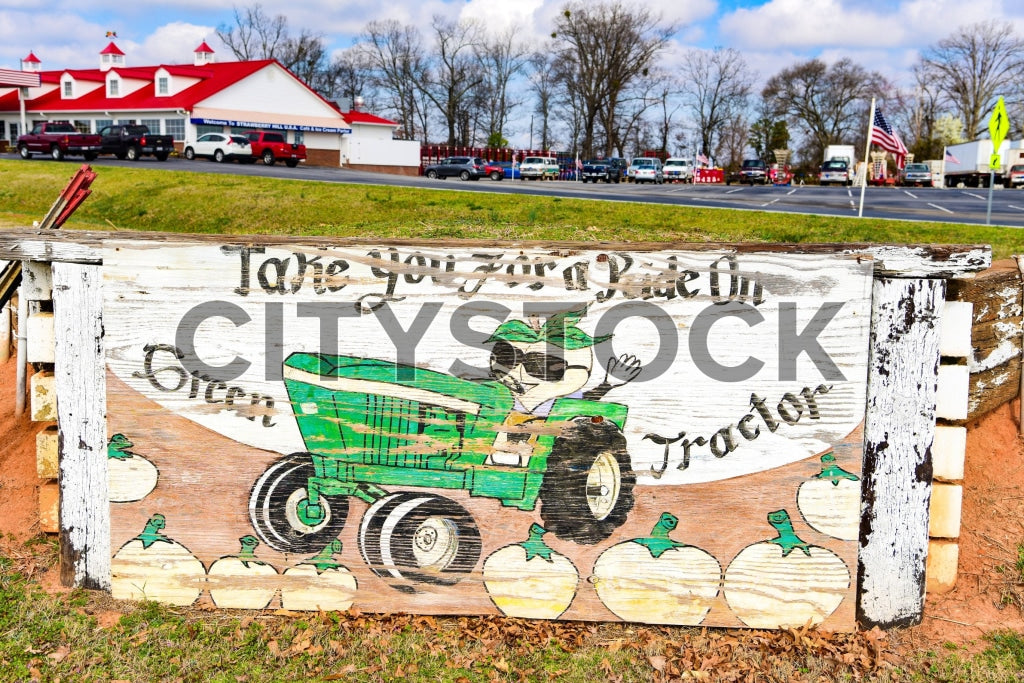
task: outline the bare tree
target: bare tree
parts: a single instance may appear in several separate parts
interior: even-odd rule
[[[531,116],[530,139],[531,147],[533,142],[534,124],[536,122],[542,149],[548,149],[550,142],[550,125],[553,114],[552,108],[556,96],[558,80],[556,72],[555,59],[551,56],[552,50],[545,49],[530,55],[529,60],[529,76],[530,86],[536,98],[536,104],[534,112]],[[572,139],[575,139],[575,130]]]
[[[514,79],[522,73],[529,59],[529,54],[524,44],[516,38],[521,34],[521,28],[513,26],[501,33],[484,41],[478,48],[478,58],[482,66],[483,80],[479,88],[484,112],[488,146],[506,146],[505,134],[511,112],[522,102],[513,95],[510,86]]]
[[[469,124],[472,119],[472,107],[468,97],[483,81],[483,74],[474,52],[482,41],[482,27],[474,21],[452,22],[440,16],[434,16],[431,26],[435,40],[430,69],[423,85],[423,92],[439,111],[448,131],[447,145],[467,145],[471,143]]]
[[[744,157],[748,144],[749,121],[744,112],[736,111],[724,124],[713,153],[713,157],[718,165],[728,169],[734,169],[739,167]]]
[[[374,95],[372,65],[366,52],[358,47],[353,47],[344,51],[333,59],[327,69],[323,79],[325,84],[323,93],[326,97],[334,99],[345,99],[353,103],[357,97],[363,97],[368,103],[372,101]]]
[[[1001,21],[992,20],[962,27],[923,53],[920,65],[929,80],[950,99],[953,108],[963,120],[966,133],[973,138],[984,132],[984,124],[1001,90],[1008,95],[1015,93],[1024,74],[1024,43],[1009,24]]]
[[[731,120],[746,107],[754,76],[742,55],[736,49],[717,47],[710,51],[696,49],[690,51],[681,68],[685,100],[698,126],[701,150],[704,154],[711,154],[716,148],[716,138],[725,123]]]
[[[775,110],[789,117],[791,123],[806,134],[805,153],[813,157],[820,155],[828,144],[862,141],[866,134],[866,118],[871,96],[887,94],[891,87],[880,73],[868,71],[845,57],[829,67],[818,58],[799,63],[772,76],[763,88],[762,95]]]
[[[262,59],[276,59],[288,38],[287,19],[283,14],[271,17],[264,12],[261,4],[257,3],[250,7],[242,9],[233,7],[234,26],[223,24],[217,27],[216,35],[231,51],[236,59],[244,61]]]
[[[427,139],[426,125],[428,120],[420,105],[420,84],[424,79],[426,67],[422,38],[415,26],[400,24],[397,20],[372,21],[364,28],[358,48],[371,70],[373,84],[380,89],[386,109],[394,114],[400,123],[402,136],[407,139],[417,139],[417,127],[423,134],[423,140]]]
[[[581,106],[582,134],[581,144],[584,155],[591,156],[595,151],[595,136],[600,124],[608,135],[602,150],[607,156],[616,147],[622,148],[622,141],[616,138],[616,119],[623,94],[636,79],[647,74],[658,52],[676,30],[676,25],[665,25],[646,8],[627,5],[621,0],[594,3],[575,0],[566,5],[556,22],[555,33],[559,62],[564,65],[567,76],[563,81],[563,86]]]
[[[311,87],[319,92],[323,93],[326,85],[327,53],[322,37],[305,29],[296,37],[287,37],[279,50],[278,61]]]

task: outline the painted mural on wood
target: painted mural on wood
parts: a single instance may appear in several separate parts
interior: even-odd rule
[[[104,316],[107,352],[114,594],[222,607],[394,611],[764,627],[821,623],[836,630],[853,627],[871,279],[871,262],[846,256],[698,251],[479,249],[434,245],[391,247],[148,245],[107,241],[104,253]]]

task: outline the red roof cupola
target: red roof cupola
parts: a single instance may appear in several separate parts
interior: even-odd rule
[[[21,62],[23,71],[36,72],[41,71],[41,60],[33,54],[35,53],[31,51]]]
[[[125,54],[112,40],[100,53],[100,71],[107,71],[114,67],[121,67],[125,66]]]
[[[203,66],[211,63],[215,60],[213,56],[214,51],[204,40],[194,51],[194,64],[197,66]]]

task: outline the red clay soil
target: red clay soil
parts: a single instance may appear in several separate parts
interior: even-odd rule
[[[984,633],[1002,628],[1024,632],[1024,584],[1015,568],[1019,544],[1024,544],[1024,451],[1017,427],[1018,404],[1015,400],[969,425],[958,582],[955,589],[946,595],[928,595],[924,621],[920,626],[903,631],[896,639],[904,649],[952,642],[963,645],[977,642]],[[16,364],[13,359],[0,367],[0,549],[38,534],[38,488],[42,482],[35,472],[35,435],[46,425],[31,422],[27,416],[14,417]],[[51,581],[43,581],[44,588],[56,588]]]

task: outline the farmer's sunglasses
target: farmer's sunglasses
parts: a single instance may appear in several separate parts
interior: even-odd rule
[[[564,376],[566,370],[574,368],[581,369],[590,369],[586,366],[576,365],[568,365],[563,357],[539,352],[532,352],[526,353],[504,341],[497,341],[493,347],[490,358],[490,366],[497,377],[510,374],[518,365],[522,364],[529,375],[547,381],[560,381]]]

